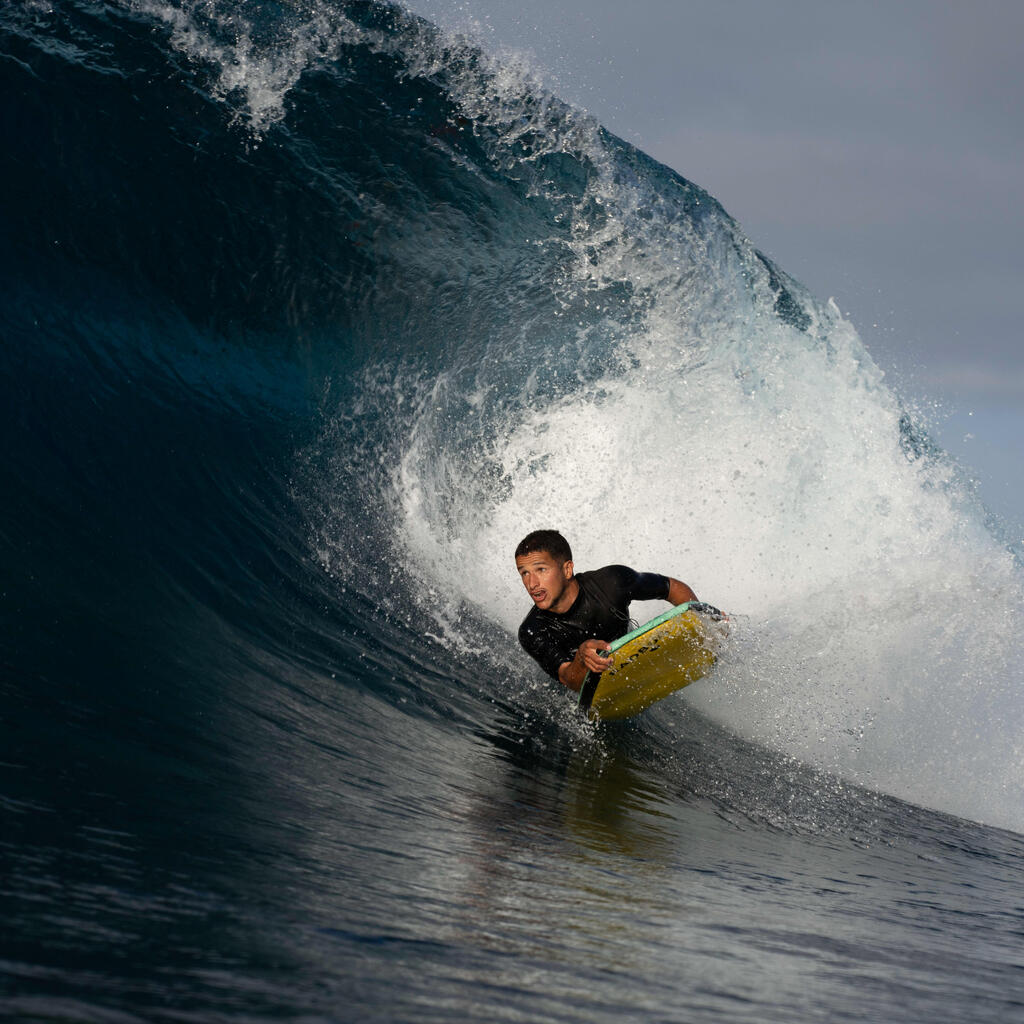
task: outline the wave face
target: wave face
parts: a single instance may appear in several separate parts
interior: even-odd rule
[[[575,541],[578,566],[617,561],[676,574],[738,618],[737,642],[713,682],[688,693],[688,704],[742,738],[886,794],[995,825],[1022,830],[1021,573],[951,463],[914,426],[851,328],[757,251],[712,197],[545,93],[523,68],[493,60],[397,10],[373,5],[134,3],[21,4],[3,14],[6,137],[26,140],[3,156],[4,373],[13,488],[3,525],[8,576],[31,581],[7,619],[36,676],[66,681],[87,663],[121,695],[138,692],[138,672],[206,674],[223,661],[225,630],[245,660],[330,668],[370,658],[375,671],[351,668],[341,685],[407,694],[437,714],[477,719],[493,702],[550,704],[510,638],[525,609],[508,553],[528,528],[556,525]]]
[[[255,933],[240,893],[255,885],[276,908],[259,934],[315,917],[323,899],[347,924],[298,929],[288,950],[261,938],[245,955],[286,987],[289,958],[334,959],[402,911],[434,920],[418,886],[464,863],[501,863],[507,821],[575,794],[567,819],[583,842],[649,849],[651,829],[630,835],[607,808],[654,801],[663,820],[687,821],[693,802],[791,834],[851,831],[870,843],[929,809],[1024,833],[1021,572],[957,469],[903,409],[848,323],[759,253],[713,197],[549,95],[515,62],[498,62],[397,9],[366,3],[78,2],[8,5],[0,15],[4,136],[0,165],[5,479],[1,528],[6,840],[0,846],[26,900],[73,892],[78,917],[11,911],[25,962],[58,960],[70,988],[98,984],[86,948],[120,958],[128,942],[160,972],[162,948],[191,980],[195,1007],[218,999],[236,1015],[294,1006],[283,986],[225,991],[194,930]],[[581,569],[615,561],[679,576],[735,618],[735,640],[713,676],[620,730],[587,728],[516,647],[514,630],[527,609],[510,553],[525,531],[552,525],[569,535]],[[156,997],[129,973],[107,996],[153,1020]],[[481,868],[465,905],[488,904],[496,880]],[[414,1016],[431,994],[408,988],[397,1012]],[[515,783],[495,794],[493,750]],[[333,865],[316,889],[301,880],[314,863]],[[402,957],[401,937],[390,936],[373,955]],[[453,855],[424,858],[411,834]]]

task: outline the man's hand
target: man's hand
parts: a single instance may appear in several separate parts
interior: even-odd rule
[[[612,658],[608,654],[608,643],[597,639],[590,639],[583,642],[578,649],[577,657],[581,659],[587,670],[597,673],[603,672],[612,666]]]
[[[612,659],[608,657],[603,657],[601,653],[608,650],[608,642],[596,639],[588,639],[581,644],[572,661],[563,663],[559,668],[559,680],[574,692],[579,690],[588,671],[599,673],[606,670],[612,666]]]

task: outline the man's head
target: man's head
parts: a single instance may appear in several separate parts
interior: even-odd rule
[[[577,586],[573,578],[573,564],[570,546],[561,534],[553,530],[537,530],[527,535],[516,548],[515,561],[525,587],[538,608],[560,613],[568,610],[576,596]]]
[[[538,552],[546,552],[560,565],[573,560],[572,553],[568,542],[557,530],[542,529],[531,532],[520,542],[515,551],[515,558]]]

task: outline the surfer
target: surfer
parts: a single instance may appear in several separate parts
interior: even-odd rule
[[[641,573],[620,564],[575,574],[570,546],[563,536],[555,530],[537,530],[527,535],[516,548],[515,559],[520,576],[535,605],[519,627],[519,643],[551,677],[578,692],[588,672],[599,673],[611,667],[612,659],[601,654],[609,643],[630,631],[628,608],[631,601],[663,599],[675,605],[698,600],[690,586],[674,578],[654,573]]]

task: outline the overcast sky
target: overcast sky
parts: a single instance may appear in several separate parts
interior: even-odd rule
[[[1024,344],[1020,310],[1024,292],[1024,0],[845,0],[464,0],[407,0],[407,6],[438,23],[463,28],[475,19],[488,48],[524,50],[559,96],[590,111],[609,129],[713,193],[761,249],[820,298],[833,297],[907,398],[937,400],[945,420],[939,431],[944,443],[978,470],[996,503],[1024,515],[1024,427]]]

